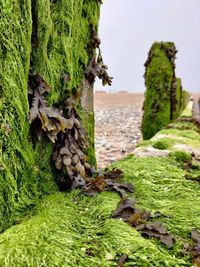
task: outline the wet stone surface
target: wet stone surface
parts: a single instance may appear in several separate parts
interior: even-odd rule
[[[104,105],[95,103],[95,117],[96,123],[95,127],[96,135],[95,139],[96,153],[98,168],[102,168],[107,166],[113,162],[122,158],[126,155],[132,153],[141,138],[141,133],[140,128],[142,117],[142,103],[141,99],[132,103],[128,103],[123,100],[120,104],[114,97],[113,104],[109,102],[106,106],[106,96],[104,96],[105,100]],[[133,93],[130,97],[134,98]],[[112,96],[108,95],[110,98]],[[120,95],[117,97],[120,98]]]

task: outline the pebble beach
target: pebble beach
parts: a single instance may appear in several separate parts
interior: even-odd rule
[[[109,166],[112,162],[120,159],[129,154],[133,152],[137,144],[141,139],[141,130],[140,130],[142,118],[142,108],[144,97],[142,93],[119,93],[111,94],[101,92],[99,93],[95,93],[94,101],[95,119],[95,141],[96,155],[98,168],[103,168]]]

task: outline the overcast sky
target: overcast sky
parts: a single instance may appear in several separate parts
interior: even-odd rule
[[[109,66],[109,75],[114,77],[112,86],[103,88],[100,82],[96,83],[95,88],[98,90],[114,91],[125,90],[136,92],[140,92],[145,90],[143,77],[144,71],[144,63],[147,58],[147,54],[151,46],[154,41],[170,41],[174,42],[178,51],[176,62],[176,76],[181,78],[183,86],[187,91],[200,92],[200,0],[103,0],[104,4],[101,7],[101,15],[99,33],[101,40],[101,48],[104,61]]]

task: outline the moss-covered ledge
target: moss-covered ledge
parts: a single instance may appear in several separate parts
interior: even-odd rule
[[[174,236],[176,241],[174,247],[169,249],[154,238],[148,239],[142,237],[136,230],[120,220],[111,218],[111,214],[120,199],[115,192],[104,192],[92,197],[83,195],[82,191],[76,190],[69,193],[57,193],[45,197],[29,215],[18,221],[18,225],[12,227],[0,235],[0,266],[12,267],[31,266],[29,267],[42,266],[116,266],[118,259],[124,254],[129,255],[124,266],[139,266],[143,267],[156,266],[168,266],[172,267],[191,266],[191,254],[183,248],[185,243],[191,243],[191,228],[200,229],[200,186],[194,179],[200,175],[200,165],[193,155],[179,150],[173,151],[167,157],[138,157],[132,154],[120,161],[113,164],[113,166],[122,169],[124,173],[124,180],[134,184],[135,192],[129,195],[137,199],[137,207],[154,212],[158,211],[165,216],[153,219],[161,221]],[[161,133],[166,135],[168,131],[176,131],[176,143],[181,142],[186,138],[200,146],[200,140],[198,130],[194,124],[179,120],[166,129],[162,129]],[[193,167],[188,169],[189,161]]]
[[[190,101],[184,110],[179,118],[162,129],[154,136],[149,140],[145,140],[138,144],[135,150],[135,155],[143,157],[148,156],[165,156],[173,152],[181,150],[187,153],[194,153],[198,157],[200,154],[200,142],[199,127],[192,118],[193,101]]]

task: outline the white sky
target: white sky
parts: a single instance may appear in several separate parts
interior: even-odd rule
[[[101,48],[104,61],[109,67],[109,75],[114,77],[112,86],[103,87],[99,81],[96,82],[95,87],[98,90],[104,90],[113,92],[121,90],[126,90],[134,92],[145,91],[143,75],[144,73],[144,63],[147,58],[147,54],[151,46],[154,41],[170,41],[174,42],[178,51],[176,62],[176,76],[181,78],[184,89],[194,92],[200,92],[200,0],[104,0],[104,4],[101,7],[101,15],[99,33],[101,40]]]

